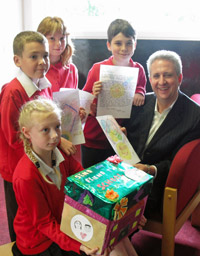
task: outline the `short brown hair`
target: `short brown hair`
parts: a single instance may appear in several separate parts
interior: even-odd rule
[[[136,32],[133,28],[131,24],[127,21],[122,19],[117,19],[112,22],[111,23],[108,28],[107,33],[107,39],[110,44],[112,40],[117,34],[121,33],[125,36],[128,37],[132,37],[135,41],[136,39]]]
[[[48,42],[47,40],[41,33],[33,31],[23,31],[16,35],[13,42],[13,49],[14,55],[22,56],[23,51],[26,43],[34,42],[38,42],[39,43],[44,44]]]

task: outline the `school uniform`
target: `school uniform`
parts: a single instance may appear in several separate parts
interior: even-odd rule
[[[98,122],[94,116],[89,115],[86,121],[84,129],[85,143],[82,147],[82,163],[85,168],[104,160],[109,156],[114,153],[111,146]],[[87,80],[83,90],[91,93],[93,86],[94,82],[99,81],[100,67],[102,65],[113,65],[113,55],[110,58],[100,62],[94,64],[90,70],[88,74]],[[137,68],[139,69],[138,79],[136,87],[135,93],[139,93],[144,96],[146,92],[146,81],[147,81],[144,69],[142,65],[130,59],[130,67]],[[120,125],[123,120],[117,119],[117,120]]]
[[[18,208],[14,223],[14,227],[16,234],[16,246],[23,255],[33,255],[43,253],[55,242],[63,251],[73,251],[79,254],[80,252],[80,243],[70,238],[60,230],[60,225],[64,201],[64,187],[67,177],[83,169],[81,165],[71,156],[67,156],[57,148],[54,151],[56,158],[56,164],[55,168],[60,172],[62,178],[60,183],[50,175],[55,172],[49,171],[50,167],[45,167],[45,163],[40,159],[40,165],[44,175],[53,183],[50,184],[44,179],[35,165],[25,153],[18,163],[13,176],[13,186],[18,204]]]
[[[51,64],[46,76],[51,83],[52,85],[52,92],[56,92],[60,90],[60,88],[72,88],[76,89],[78,86],[78,70],[76,66],[72,63],[63,66],[61,62],[59,62],[55,64]]]
[[[39,87],[24,73],[20,71],[17,77],[3,87],[0,96],[0,156],[0,173],[4,181],[7,214],[8,218],[8,222],[11,241],[15,241],[15,235],[12,227],[15,214],[16,214],[17,206],[14,193],[12,187],[12,178],[14,170],[19,160],[24,154],[23,143],[19,140],[18,121],[19,115],[21,107],[28,101],[29,101],[40,96],[48,98],[52,98],[51,85],[49,81],[45,77],[40,80]]]

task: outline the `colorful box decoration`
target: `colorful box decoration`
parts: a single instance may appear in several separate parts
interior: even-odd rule
[[[85,245],[91,248],[98,246],[102,254],[108,246],[117,244],[122,238],[130,234],[136,230],[145,207],[146,199],[152,187],[153,177],[138,169],[130,165],[123,162],[115,163],[106,160],[69,177],[68,178],[65,187],[65,200],[61,224],[61,230],[68,235]]]

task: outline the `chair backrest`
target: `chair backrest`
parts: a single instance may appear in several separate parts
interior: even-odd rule
[[[190,98],[196,102],[196,103],[200,104],[200,94],[193,94]]]
[[[174,158],[172,162],[167,180],[165,186],[168,187],[176,188],[178,192],[177,193],[177,217],[189,201],[196,191],[200,183],[200,139],[196,139],[184,145],[177,153]]]

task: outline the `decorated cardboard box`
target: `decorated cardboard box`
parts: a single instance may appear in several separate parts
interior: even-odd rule
[[[138,169],[130,165],[120,161],[116,163],[111,161],[106,160],[69,177],[68,178],[65,187],[65,193],[66,193],[61,225],[61,230],[68,235],[85,245],[91,248],[98,246],[102,254],[108,246],[117,244],[122,238],[130,234],[136,230],[145,207],[146,199],[152,187],[153,177]]]

